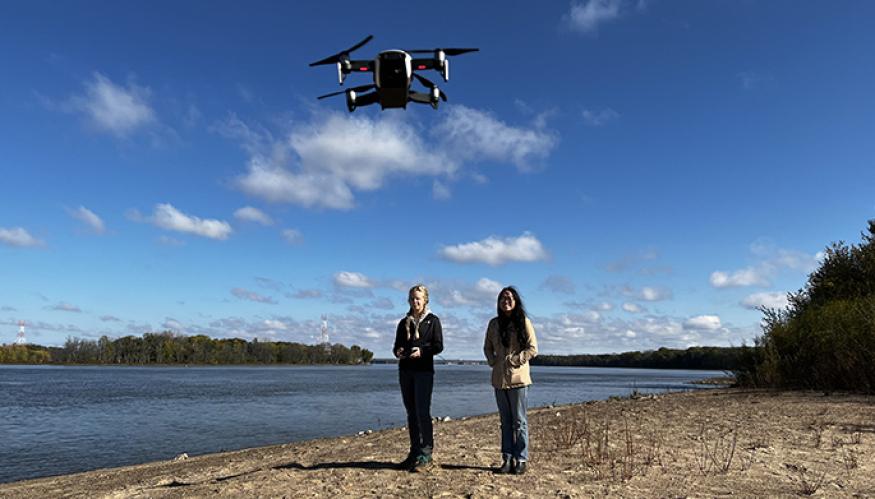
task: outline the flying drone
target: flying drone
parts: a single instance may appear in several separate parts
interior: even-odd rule
[[[370,41],[374,35],[370,35],[359,43],[336,54],[310,64],[309,66],[336,64],[339,82],[342,86],[348,74],[369,72],[373,74],[373,83],[319,96],[318,100],[345,93],[348,110],[352,112],[358,107],[379,103],[382,109],[393,108],[406,108],[409,102],[428,104],[437,109],[440,100],[447,101],[447,95],[432,82],[414,71],[434,69],[440,73],[446,83],[449,78],[449,61],[446,57],[477,51],[477,48],[444,48],[413,50],[387,50],[380,52],[373,60],[351,60],[350,54]],[[411,84],[415,78],[429,91],[422,92],[411,89]],[[416,58],[410,54],[432,54],[427,58]]]

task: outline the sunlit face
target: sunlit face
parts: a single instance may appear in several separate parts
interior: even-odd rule
[[[509,314],[515,308],[516,304],[515,300],[512,293],[507,289],[500,294],[498,302],[499,308],[504,314]]]
[[[425,297],[425,293],[419,290],[414,290],[409,296],[409,303],[415,315],[420,315],[424,312],[427,301]]]

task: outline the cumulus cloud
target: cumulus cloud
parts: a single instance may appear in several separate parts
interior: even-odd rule
[[[582,2],[573,2],[569,13],[565,15],[564,20],[571,28],[582,33],[593,34],[597,33],[599,25],[616,19],[620,17],[623,0],[585,0]]]
[[[483,111],[459,105],[451,107],[443,121],[436,126],[433,132],[443,142],[445,147],[461,159],[484,158],[514,164],[519,170],[527,170],[535,167],[546,158],[558,142],[558,137],[541,128],[528,129],[512,126]]]
[[[649,287],[643,287],[640,292],[640,299],[647,301],[661,301],[669,299],[672,297],[672,293],[670,289],[663,288]]]
[[[742,287],[755,286],[766,287],[770,285],[773,277],[785,270],[789,270],[807,274],[815,270],[822,258],[822,253],[812,254],[777,247],[767,240],[762,239],[750,244],[750,251],[757,261],[754,265],[734,271],[716,271],[711,274],[709,280],[712,286],[716,288]]]
[[[718,288],[757,286],[768,286],[770,283],[766,275],[768,270],[764,268],[747,267],[730,273],[723,271],[716,271],[711,274],[709,281],[712,286]]]
[[[715,315],[698,315],[690,318],[684,322],[684,329],[701,330],[717,330],[722,327],[721,322],[719,317]]]
[[[100,320],[104,322],[122,322],[120,321],[122,320],[117,317],[110,315],[103,315],[99,317]]]
[[[456,105],[441,116],[438,123],[427,132],[406,117],[385,117],[351,116],[345,113],[329,112],[317,115],[311,122],[294,126],[283,139],[275,139],[269,131],[248,125],[233,115],[212,128],[218,133],[241,142],[250,155],[246,172],[235,179],[236,186],[248,194],[270,202],[297,204],[308,208],[351,209],[355,204],[355,193],[381,189],[390,177],[413,176],[437,177],[433,184],[433,197],[444,200],[451,195],[448,185],[439,178],[453,178],[466,160],[510,162],[521,169],[528,169],[542,162],[555,146],[557,137],[543,128],[530,129],[512,126],[484,112]]]
[[[253,291],[250,291],[243,288],[234,288],[230,291],[232,295],[240,299],[256,302],[268,304],[276,304],[277,302],[271,297],[262,295]]]
[[[619,120],[620,114],[614,110],[609,108],[605,108],[600,111],[594,111],[587,109],[582,110],[582,115],[586,124],[592,127],[600,127]]]
[[[782,292],[762,292],[758,293],[754,293],[748,296],[741,301],[741,305],[746,308],[751,309],[767,308],[772,309],[784,309],[788,304],[788,298],[786,293]]]
[[[153,224],[163,229],[170,230],[197,235],[203,237],[214,239],[224,240],[228,238],[232,232],[231,225],[224,221],[213,219],[202,219],[198,217],[188,215],[180,211],[170,204],[156,204],[152,216],[148,218]]]
[[[643,311],[643,308],[637,304],[628,302],[622,304],[622,309],[627,312],[632,313],[639,313]]]
[[[95,72],[91,81],[85,82],[85,93],[71,98],[66,107],[71,110],[83,113],[93,123],[96,128],[118,136],[125,136],[137,129],[156,121],[155,112],[148,102],[150,89],[130,83],[125,87],[116,84],[102,74]]]
[[[268,136],[249,129],[239,120],[234,124],[238,136],[245,136],[252,156],[246,174],[237,179],[238,186],[246,193],[273,202],[293,203],[309,207],[348,209],[354,205],[353,190],[372,191],[382,187],[387,177],[393,175],[444,175],[452,173],[456,168],[456,163],[443,155],[438,148],[431,152],[415,128],[410,124],[400,120],[348,116],[338,113],[328,113],[325,117],[292,130],[286,141],[275,142]],[[297,168],[292,168],[293,159],[297,160]],[[270,144],[266,148],[258,143]]]
[[[28,231],[21,227],[9,228],[4,228],[0,227],[0,243],[11,246],[22,247],[31,247],[42,246],[44,242],[32,236]]]
[[[533,262],[547,259],[547,253],[542,244],[535,236],[529,233],[525,233],[521,236],[517,237],[500,238],[492,236],[480,241],[473,242],[444,247],[439,251],[439,255],[448,260],[459,263],[485,263],[492,266],[502,265],[509,262]]]
[[[246,206],[239,209],[234,212],[234,217],[239,220],[248,222],[252,222],[267,226],[273,225],[273,220],[267,215],[259,209],[250,206]]]
[[[334,281],[337,286],[348,288],[355,288],[362,289],[375,287],[370,279],[362,273],[345,271],[341,271],[334,275]]]
[[[93,212],[83,206],[81,206],[74,210],[69,210],[70,215],[75,219],[81,221],[91,229],[95,234],[101,234],[105,232],[105,226],[103,220]]]
[[[300,290],[290,295],[290,297],[297,299],[311,299],[318,298],[322,297],[322,293],[320,290],[310,289],[303,289],[305,290]]]

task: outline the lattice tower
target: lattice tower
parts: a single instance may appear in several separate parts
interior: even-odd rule
[[[25,333],[25,321],[18,321],[19,328],[16,339],[15,344],[20,345],[28,344]]]

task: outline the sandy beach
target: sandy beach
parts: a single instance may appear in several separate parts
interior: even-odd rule
[[[418,474],[396,469],[394,464],[404,457],[407,444],[406,430],[397,428],[360,435],[316,440],[180,459],[0,485],[0,497],[193,497],[212,496],[241,497],[441,497],[542,496],[575,497],[598,495],[637,497],[791,496],[798,495],[862,497],[875,496],[875,398],[859,395],[719,389],[603,401],[529,410],[532,451],[529,472],[520,476],[494,474],[492,470],[499,462],[497,414],[436,423],[435,464]]]

